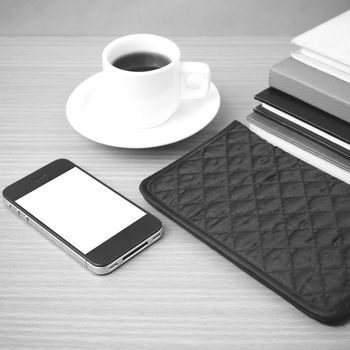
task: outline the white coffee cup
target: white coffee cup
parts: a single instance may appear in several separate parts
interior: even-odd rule
[[[136,128],[149,128],[162,124],[172,116],[179,106],[181,99],[194,99],[203,98],[208,92],[211,83],[209,66],[205,63],[195,62],[181,62],[180,49],[175,43],[168,39],[160,36],[147,34],[136,34],[122,37],[113,41],[104,48],[102,55],[102,61],[106,85],[113,102],[113,112],[116,118],[122,118],[122,122]],[[159,54],[167,57],[171,63],[154,70],[138,72],[125,70],[118,68],[113,65],[116,59],[129,54],[139,52],[147,52]]]

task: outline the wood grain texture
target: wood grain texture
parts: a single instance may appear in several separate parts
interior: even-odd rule
[[[107,276],[99,277],[85,270],[72,259],[13,214],[2,205],[0,209],[0,349],[61,349],[75,348],[94,349],[98,348],[129,349],[141,348],[225,349],[343,349],[348,348],[350,339],[350,324],[335,328],[324,326],[310,319],[159,213],[144,201],[138,190],[140,181],[206,140],[235,119],[243,121],[255,104],[253,96],[267,85],[269,67],[289,54],[289,38],[179,37],[172,38],[181,46],[184,60],[197,60],[206,62],[211,66],[213,79],[221,94],[222,104],[215,120],[206,128],[187,140],[168,146],[146,150],[130,150],[107,147],[88,141],[71,129],[65,117],[65,103],[72,89],[84,79],[100,70],[100,54],[102,49],[112,38],[80,38],[0,38],[0,184],[2,188],[39,167],[59,157],[69,158],[159,217],[164,223],[166,234],[162,240],[115,272]]]

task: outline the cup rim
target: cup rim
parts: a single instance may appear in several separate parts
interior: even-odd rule
[[[124,36],[115,39],[105,46],[102,52],[102,60],[103,70],[105,70],[105,65],[111,68],[115,71],[125,74],[136,75],[150,75],[157,74],[164,71],[169,69],[175,65],[180,59],[180,49],[176,43],[169,39],[165,37],[153,34],[132,34]],[[137,37],[141,37],[139,38],[145,37],[149,38],[165,40],[172,46],[175,51],[175,57],[171,58],[171,62],[164,66],[160,68],[154,70],[137,72],[135,71],[129,71],[118,68],[113,65],[108,58],[108,55],[112,48],[118,43],[128,40],[136,38]]]

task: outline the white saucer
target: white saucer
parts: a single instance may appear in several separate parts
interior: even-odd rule
[[[152,128],[142,129],[128,127],[122,124],[122,117],[108,115],[109,110],[103,98],[103,89],[104,77],[103,72],[99,72],[81,83],[72,93],[67,101],[66,110],[67,117],[69,122],[74,129],[82,135],[96,142],[112,146],[126,148],[148,148],[160,146],[173,143],[189,137],[204,128],[215,117],[220,105],[220,95],[215,85],[211,83],[209,93],[203,99],[183,100],[178,109],[169,120],[161,125]]]

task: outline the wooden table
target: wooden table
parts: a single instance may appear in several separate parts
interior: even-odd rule
[[[191,138],[169,146],[146,150],[132,150],[112,148],[89,141],[72,130],[65,117],[65,103],[70,93],[81,81],[101,69],[100,55],[103,48],[112,38],[86,37],[16,37],[0,39],[0,182],[2,188],[43,165],[59,157],[70,159],[156,215],[164,222],[166,234],[162,240],[110,275],[99,277],[85,270],[72,259],[2,205],[0,209],[0,349],[36,348],[135,349],[272,349],[344,349],[350,346],[350,324],[335,328],[322,325],[312,320],[243,272],[147,204],[138,191],[138,185],[142,179],[171,162],[216,133],[235,119],[243,121],[255,104],[253,95],[267,86],[269,67],[289,55],[289,38],[259,37],[173,37],[181,48],[184,60],[197,60],[206,62],[211,66],[213,80],[220,91],[222,102],[218,115],[210,125]]]

